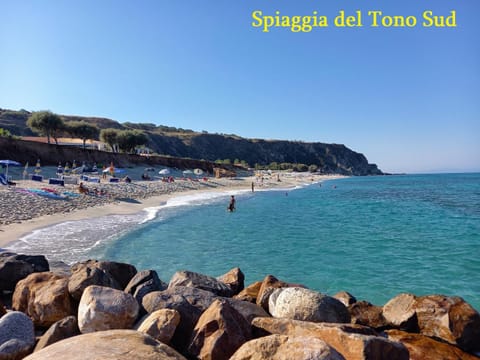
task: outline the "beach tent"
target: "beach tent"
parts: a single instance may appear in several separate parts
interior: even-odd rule
[[[161,170],[160,169],[159,174],[163,175],[167,175],[170,174],[170,170],[166,168]]]
[[[196,175],[201,175],[203,174],[203,170],[198,168],[194,169],[193,173]]]
[[[18,162],[11,160],[0,160],[0,165],[2,165],[2,167],[6,167],[6,169],[5,176],[8,181],[8,167],[11,166],[20,166],[22,165]]]
[[[194,172],[191,170],[184,170],[183,173],[185,175],[191,174]]]

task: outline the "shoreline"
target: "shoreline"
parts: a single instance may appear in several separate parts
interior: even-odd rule
[[[266,191],[276,189],[290,190],[297,187],[346,177],[341,175],[321,175],[297,173],[280,173],[281,183],[271,178],[260,184],[254,176],[234,179],[214,179],[210,182],[213,186],[193,188],[187,189],[181,186],[177,188],[167,190],[167,193],[157,195],[146,192],[142,194],[142,198],[132,197],[134,201],[130,202],[125,199],[120,199],[104,204],[99,204],[66,212],[61,212],[50,215],[42,215],[18,222],[0,225],[0,251],[5,251],[8,246],[34,231],[65,222],[82,220],[112,215],[123,215],[139,213],[148,208],[162,205],[173,198],[195,194],[211,192],[251,191],[251,184],[255,183],[255,191]],[[21,188],[26,185],[32,186],[31,182],[25,181],[19,181],[16,188]],[[144,182],[135,182],[136,185]]]

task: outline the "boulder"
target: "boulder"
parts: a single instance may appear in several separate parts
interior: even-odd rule
[[[176,309],[180,314],[181,320],[171,341],[172,345],[178,350],[185,354],[194,327],[203,311],[205,311],[218,296],[208,291],[190,287],[177,286],[166,290],[148,293],[143,299],[142,304],[145,309],[150,313],[160,309]]]
[[[357,299],[351,294],[345,291],[342,291],[332,296],[343,303],[347,307],[357,302]]]
[[[269,312],[274,317],[315,322],[346,323],[350,323],[350,315],[345,305],[341,302],[334,298],[309,289],[293,287],[274,289],[269,298]]]
[[[396,296],[387,302],[383,307],[383,316],[389,326],[411,332],[415,332],[418,331],[416,312],[415,313],[414,305],[416,301],[416,296],[412,294],[404,293]]]
[[[271,275],[267,275],[262,282],[257,296],[256,303],[267,311],[268,311],[268,304],[269,298],[271,294],[275,289],[289,287],[304,287],[294,284],[293,284],[278,280],[277,278]]]
[[[93,285],[86,288],[80,300],[78,312],[78,325],[81,332],[84,333],[114,329],[128,329],[132,327],[138,315],[139,310],[139,306],[133,296],[122,291],[110,288]]]
[[[421,333],[426,336],[438,338],[455,345],[468,352],[476,352],[480,351],[480,316],[477,311],[460,297],[449,297],[441,295],[428,295],[428,296],[417,297],[414,307],[418,321],[418,326]]]
[[[349,312],[351,317],[351,323],[371,327],[377,330],[381,330],[387,327],[387,322],[383,316],[383,307],[374,305],[366,301],[360,301],[352,304],[348,307]]]
[[[241,346],[233,355],[229,360],[262,360],[266,359],[279,360],[313,360],[346,360],[343,356],[325,342],[317,338],[301,336],[289,336],[276,334],[249,341]]]
[[[86,262],[74,264],[71,268],[72,275],[70,276],[68,284],[68,290],[73,298],[78,301],[81,297],[85,289],[89,286],[94,285],[113,288],[116,289],[123,290],[123,287],[113,278],[111,274],[98,267],[98,262],[90,260]]]
[[[6,315],[6,309],[4,305],[0,299],[0,317],[2,317],[5,313]]]
[[[21,359],[31,352],[35,344],[34,324],[30,318],[22,312],[12,311],[0,318],[0,359]]]
[[[155,339],[165,344],[169,344],[181,319],[180,314],[178,311],[171,309],[160,309],[150,314],[143,319],[136,328],[137,331],[144,333],[149,335]]]
[[[134,296],[140,305],[142,304],[143,297],[147,294],[154,291],[162,291],[167,289],[168,285],[159,279],[157,272],[154,270],[144,270],[137,273],[129,282],[125,288],[124,291]]]
[[[243,344],[250,339],[251,335],[250,324],[225,300],[215,300],[211,305],[200,317],[193,331],[192,340],[188,349],[189,354],[198,359],[211,359],[226,360]]]
[[[49,265],[45,257],[40,255],[23,255],[7,252],[0,253],[0,290],[13,291],[17,283],[21,280],[27,277],[30,273],[49,271]]]
[[[187,271],[177,271],[172,277],[169,284],[168,288],[170,289],[177,286],[191,287],[203,290],[209,291],[219,296],[229,297],[233,295],[233,293],[230,287],[214,278],[209,276],[193,272]]]
[[[75,309],[72,303],[68,290],[68,278],[49,272],[31,273],[24,279],[17,283],[12,300],[12,309],[21,311],[28,315],[33,321],[36,326],[44,327],[48,327],[57,321],[74,313]]]
[[[50,271],[52,272],[59,275],[63,276],[70,277],[72,273],[70,265],[62,261],[56,260],[51,260],[49,261]]]
[[[419,334],[410,333],[398,330],[389,330],[385,332],[390,340],[401,342],[409,350],[410,360],[438,359],[447,360],[478,360],[478,357],[468,354],[457,347],[443,342],[440,342],[426,336]]]
[[[251,303],[256,303],[256,302],[260,288],[261,288],[262,282],[259,281],[249,285],[239,293],[237,295],[233,296],[233,298],[244,301],[253,302]]]
[[[84,334],[69,338],[55,343],[45,348],[26,357],[25,360],[82,360],[87,359],[118,360],[150,360],[154,359],[163,360],[186,360],[184,357],[168,346],[159,342],[148,335],[132,330],[110,330]]]
[[[137,272],[136,268],[132,265],[127,263],[123,263],[110,261],[101,261],[91,260],[91,263],[95,263],[98,268],[106,272],[111,275],[111,276],[116,282],[120,287],[120,289],[125,289],[125,288],[133,277],[135,276]]]
[[[41,350],[43,348],[61,340],[74,336],[79,335],[80,333],[77,323],[77,320],[75,316],[70,316],[58,321],[51,326],[41,337],[37,343],[35,347],[34,352]]]
[[[243,316],[246,321],[250,324],[252,320],[256,317],[271,317],[264,309],[257,305],[253,303],[245,301],[237,300],[238,299],[225,298],[228,303]]]
[[[252,321],[252,325],[270,333],[291,336],[301,336],[314,337],[323,340],[337,351],[348,360],[379,360],[383,359],[396,360],[408,360],[409,356],[408,351],[403,344],[380,337],[373,329],[359,325],[349,324],[317,323],[286,319],[272,318],[256,318]]]
[[[224,275],[217,277],[217,280],[227,285],[232,291],[233,295],[237,294],[244,289],[244,279],[245,277],[243,273],[240,269],[240,268],[237,267],[232,269]]]

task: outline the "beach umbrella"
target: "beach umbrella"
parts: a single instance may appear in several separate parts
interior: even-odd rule
[[[166,168],[161,170],[160,169],[159,174],[164,175],[170,174],[170,170]]]
[[[193,173],[196,175],[201,175],[203,174],[203,170],[198,168],[194,169]]]
[[[38,159],[36,163],[35,170],[33,171],[37,174],[39,174],[41,172],[41,168],[40,159]]]
[[[6,171],[5,176],[7,179],[8,181],[8,167],[11,166],[20,166],[22,165],[18,162],[11,160],[0,160],[0,164],[5,167],[6,167]]]
[[[28,174],[28,168],[29,164],[28,161],[27,161],[24,168],[23,175],[23,177],[24,181],[27,176]]]
[[[64,169],[64,173],[65,175],[69,175],[70,173],[70,167],[68,162],[66,162]]]

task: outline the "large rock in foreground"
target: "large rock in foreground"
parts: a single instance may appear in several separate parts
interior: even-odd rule
[[[65,340],[60,341],[45,348],[25,358],[25,360],[82,360],[89,359],[116,360],[185,360],[184,357],[168,346],[157,341],[149,336],[133,330],[109,330],[75,336]]]
[[[191,355],[199,359],[207,359],[226,360],[243,344],[250,339],[251,334],[250,325],[243,317],[240,313],[235,310],[227,301],[215,300],[211,305],[201,316],[194,329],[191,343],[188,350]]]
[[[38,351],[54,343],[67,338],[81,334],[78,328],[77,320],[75,316],[70,316],[58,321],[51,326],[42,336],[37,343],[34,351]]]
[[[308,289],[296,287],[288,287],[274,290],[269,298],[269,312],[274,317],[314,322],[350,323],[350,315],[345,305],[340,301],[335,298]]]
[[[440,359],[443,360],[478,360],[478,357],[466,353],[457,347],[446,343],[440,342],[426,336],[419,334],[410,333],[398,330],[387,330],[386,333],[389,339],[400,342],[406,346],[409,351],[410,356],[410,360]]]
[[[12,360],[21,359],[32,351],[35,343],[34,325],[30,318],[21,312],[12,311],[0,318],[0,359],[7,359]]]
[[[394,360],[408,360],[409,356],[407,348],[401,343],[386,339],[377,335],[373,329],[359,325],[347,324],[316,323],[285,319],[271,318],[256,318],[252,321],[252,325],[261,329],[271,334],[275,334],[291,336],[299,336],[314,337],[324,341],[349,360],[381,360],[385,359]]]
[[[229,360],[266,360],[264,359],[281,360],[346,360],[342,355],[323,341],[317,338],[300,336],[271,335],[250,341],[241,346]]]
[[[78,312],[78,325],[81,332],[84,333],[114,329],[131,329],[138,315],[139,309],[139,305],[133,296],[122,291],[114,289],[92,285],[86,288],[80,301]]]
[[[36,326],[47,327],[60,320],[74,313],[74,308],[68,290],[68,278],[49,272],[43,272],[39,273],[33,273],[18,283],[14,292],[12,302],[12,309],[21,311],[30,316]]]

